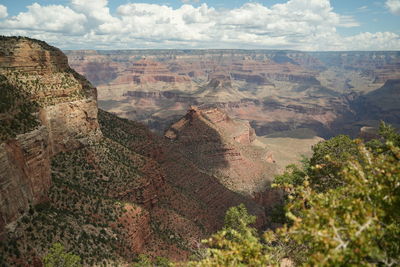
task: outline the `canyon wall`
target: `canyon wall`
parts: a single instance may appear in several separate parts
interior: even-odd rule
[[[263,207],[253,200],[254,192],[261,192],[267,187],[274,171],[274,165],[265,160],[265,152],[251,146],[257,136],[248,122],[233,120],[222,111],[214,108],[198,110],[198,119],[193,119],[183,128],[174,127],[178,138],[165,138],[154,134],[139,123],[119,118],[111,114],[97,109],[96,89],[82,76],[69,67],[67,59],[59,50],[40,41],[27,38],[1,37],[0,64],[0,85],[2,89],[0,111],[0,238],[0,266],[5,259],[5,265],[29,265],[40,262],[53,242],[61,242],[68,251],[81,256],[85,265],[117,265],[131,263],[138,254],[144,253],[153,257],[163,256],[176,261],[187,260],[191,253],[199,247],[200,241],[221,228],[226,210],[230,207],[244,203],[251,214],[257,215],[257,227],[262,230],[269,225]],[[203,77],[208,84],[207,73],[175,73],[161,62],[140,58],[129,69],[117,64],[104,64],[103,68],[120,69],[123,74],[121,79],[112,74],[102,78],[112,77],[117,85],[138,86],[144,90],[121,90],[123,97],[138,97],[144,100],[191,101],[191,96],[178,94],[170,86],[181,88],[191,87],[194,82],[189,77]],[[231,76],[224,74],[215,76],[216,82],[212,92],[203,92],[206,98],[217,97],[230,87]],[[163,91],[157,92],[150,88],[166,86]],[[193,152],[187,143],[193,143]],[[88,66],[80,69],[92,69]]]
[[[50,180],[50,157],[62,151],[70,151],[88,143],[90,139],[96,140],[101,137],[97,117],[96,90],[84,78],[69,67],[67,57],[58,49],[50,46],[43,42],[26,38],[1,37],[0,52],[0,73],[2,80],[2,102],[6,105],[6,109],[2,110],[0,116],[4,125],[1,133],[8,133],[2,136],[1,142],[0,193],[0,233],[6,225],[13,221],[27,211],[30,205],[35,205],[47,199],[47,194],[51,184]],[[36,107],[33,117],[23,112],[28,108],[22,101],[26,101],[31,105]],[[29,123],[38,125],[29,129],[21,129],[24,125]],[[19,96],[25,96],[23,100]]]
[[[235,118],[248,120],[255,129],[258,135],[267,135],[300,128],[309,128],[324,138],[343,133],[356,136],[362,126],[374,127],[380,122],[375,118],[384,116],[379,114],[372,119],[361,119],[363,112],[353,109],[353,101],[358,98],[383,86],[387,80],[400,78],[400,53],[395,51],[349,52],[312,52],[265,50],[116,50],[114,51],[67,51],[71,64],[83,74],[92,77],[99,90],[99,105],[106,110],[124,117],[141,121],[148,125],[151,129],[161,134],[180,116],[184,116],[190,105],[219,107]],[[99,76],[107,68],[112,75]],[[156,78],[164,76],[177,78],[166,79]],[[396,124],[400,122],[391,120]]]
[[[0,233],[6,225],[14,221],[28,209],[29,205],[33,205],[47,200],[47,194],[51,183],[50,178],[50,162],[48,136],[48,132],[45,126],[39,128],[18,136],[14,139],[1,143],[0,148]]]

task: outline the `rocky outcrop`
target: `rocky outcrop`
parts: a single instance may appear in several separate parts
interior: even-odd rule
[[[165,136],[171,140],[177,140],[176,149],[187,156],[196,166],[209,175],[214,176],[226,187],[236,192],[251,196],[256,192],[262,191],[272,180],[275,173],[275,166],[265,160],[266,156],[266,151],[261,151],[250,145],[255,140],[255,133],[248,122],[244,121],[233,120],[222,111],[216,108],[204,109],[192,107],[184,117],[173,125],[166,131]]]
[[[253,83],[259,85],[273,85],[267,78],[259,74],[251,74],[234,72],[230,75],[236,80],[241,80],[245,81],[249,83]]]
[[[136,253],[144,253],[154,256],[164,256],[177,260],[186,260],[190,250],[198,248],[200,240],[222,227],[225,212],[230,207],[244,202],[250,212],[258,217],[257,227],[262,228],[266,221],[263,207],[252,201],[253,192],[267,185],[266,176],[273,172],[273,164],[268,165],[262,152],[249,147],[254,141],[254,131],[248,122],[234,121],[218,109],[198,110],[194,109],[185,118],[181,128],[175,127],[177,139],[169,140],[153,135],[146,127],[100,111],[101,132],[99,127],[96,91],[84,78],[69,68],[66,59],[60,51],[41,42],[25,38],[5,38],[8,50],[2,54],[30,57],[25,63],[20,58],[16,60],[22,65],[26,63],[21,69],[9,59],[4,60],[0,73],[1,82],[24,91],[23,96],[34,102],[29,112],[33,116],[22,119],[21,123],[35,121],[31,125],[7,136],[0,145],[0,232],[6,230],[4,243],[0,243],[0,252],[5,254],[4,259],[12,265],[32,263],[32,259],[41,258],[48,252],[46,240],[63,243],[69,251],[81,255],[85,265],[131,262]],[[185,74],[173,73],[160,63],[146,59],[137,61],[126,75],[127,81],[139,86],[146,84],[179,84],[188,81]],[[157,98],[170,101],[190,101],[193,94],[181,95],[165,89],[163,93],[145,92],[128,93],[122,96],[129,99],[137,97],[152,99]],[[11,109],[0,110],[0,119],[10,121],[25,107],[13,94]],[[229,73],[227,77],[214,77],[220,79],[230,79]],[[215,91],[223,91],[218,84]],[[8,249],[9,244],[16,247],[12,250]],[[45,56],[41,65],[41,54]],[[227,83],[224,88],[233,86]]]
[[[382,84],[389,79],[398,79],[400,76],[400,53],[397,51],[372,51],[358,52],[356,51],[352,52],[315,52],[310,54],[328,66],[335,66],[349,71],[354,70],[371,79],[376,83]]]
[[[132,253],[139,254],[145,249],[146,243],[149,239],[152,234],[150,226],[150,215],[148,211],[138,206],[134,206],[130,204],[125,204],[124,208],[126,211],[123,216],[119,217],[119,223],[123,225],[124,237],[127,245],[124,249],[126,250],[125,254],[130,254]]]
[[[176,102],[185,102],[187,103],[196,102],[196,98],[192,96],[180,94],[172,91],[149,92],[137,91],[127,91],[127,92],[122,95],[125,96],[134,98],[151,99],[158,99],[162,100],[163,99],[168,100],[172,100]]]
[[[134,62],[118,77],[110,84],[138,84],[136,85],[161,82],[168,83],[177,83],[190,82],[190,80],[187,76],[183,75],[176,74],[169,71],[166,66],[158,62],[146,59],[141,59],[141,60]]]
[[[41,109],[39,113],[39,117],[43,125],[45,125],[49,131],[49,138],[51,151],[52,155],[59,153],[59,152],[73,150],[88,144],[90,140],[98,140],[101,136],[97,119],[97,104],[95,100],[91,99],[85,99],[72,102],[61,103],[56,105],[48,106]]]
[[[18,70],[27,73],[31,73],[35,74],[40,73],[49,73],[61,71],[66,71],[69,69],[67,57],[58,49],[49,45],[44,42],[36,40],[34,41],[30,39],[21,37],[1,37],[0,51],[0,68],[3,69]]]
[[[400,110],[399,106],[400,98],[400,79],[394,79],[390,80],[387,80],[385,84],[382,87],[368,93],[352,100],[351,103],[352,106],[360,120],[374,120],[377,122],[380,120],[396,125],[400,125]],[[378,123],[375,123],[375,125],[366,125],[377,127]]]
[[[16,219],[32,205],[45,201],[47,198],[47,194],[51,184],[50,179],[50,162],[48,136],[48,132],[46,127],[42,126],[37,129],[27,133],[18,135],[15,139],[0,144],[0,234],[6,225],[11,223]]]
[[[177,50],[165,51],[148,51],[132,50],[130,51],[99,51],[93,52],[77,51],[69,52],[69,56],[74,65],[81,69],[83,74],[90,74],[81,68],[88,65],[98,64],[101,72],[106,62],[115,66],[117,77],[113,80],[99,85],[99,98],[104,109],[129,119],[142,121],[148,125],[151,129],[161,133],[178,117],[184,115],[189,105],[199,105],[212,103],[218,106],[237,106],[234,117],[251,121],[255,121],[267,129],[271,128],[269,124],[271,114],[263,114],[264,109],[272,110],[271,105],[254,109],[252,105],[246,105],[240,102],[247,100],[256,101],[272,96],[278,98],[284,108],[275,108],[275,114],[283,110],[281,122],[287,127],[291,127],[285,119],[293,115],[288,121],[298,121],[297,109],[301,109],[302,118],[307,111],[313,111],[313,114],[307,114],[307,117],[326,118],[323,96],[330,92],[329,97],[337,97],[338,93],[330,89],[325,90],[318,79],[318,73],[324,70],[323,63],[313,56],[302,52],[270,51],[217,50],[181,51]],[[309,125],[316,125],[313,121],[309,121]],[[305,96],[310,97],[305,101],[303,100]],[[295,99],[302,99],[299,104]],[[328,110],[332,110],[328,103]],[[100,81],[97,77],[94,82]],[[231,110],[226,109],[229,115]],[[329,127],[328,123],[322,125]]]
[[[97,119],[96,91],[87,80],[71,69],[68,65],[67,57],[58,49],[48,45],[41,41],[19,37],[1,37],[0,52],[0,73],[10,87],[23,91],[28,98],[37,104],[38,108],[37,114],[33,114],[39,123],[39,128],[20,133],[14,138],[9,138],[2,143],[0,150],[2,163],[0,169],[1,180],[0,187],[1,194],[0,205],[0,233],[4,228],[5,224],[12,222],[28,209],[29,205],[35,205],[45,200],[50,186],[50,157],[62,151],[69,151],[88,144],[90,139],[98,140],[101,136]],[[7,103],[17,103],[21,100],[9,98],[3,98]],[[11,115],[8,110],[4,110],[0,118],[5,119]],[[28,123],[25,118],[22,123]]]

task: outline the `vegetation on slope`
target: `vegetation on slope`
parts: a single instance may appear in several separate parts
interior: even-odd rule
[[[45,203],[34,206],[15,223],[0,244],[0,266],[24,264],[33,265],[37,262],[42,262],[52,243],[61,243],[65,250],[80,257],[80,262],[85,266],[111,264],[120,264],[130,262],[142,263],[143,255],[137,259],[138,255],[130,250],[131,246],[130,239],[132,233],[126,228],[139,229],[149,228],[150,240],[153,247],[149,248],[144,252],[153,255],[147,259],[165,267],[168,262],[165,258],[152,256],[159,255],[160,250],[169,251],[167,246],[176,247],[182,250],[188,250],[187,240],[181,236],[171,224],[170,218],[160,218],[160,215],[149,212],[142,205],[149,205],[155,192],[149,191],[147,187],[157,175],[157,170],[151,170],[151,160],[108,138],[103,139],[76,150],[60,153],[52,158],[52,185],[49,192],[49,200]],[[130,138],[122,129],[114,127],[120,124],[116,117],[106,113],[111,128],[109,132],[114,134],[113,138],[122,142],[122,135],[132,146],[143,143],[148,138],[139,134]],[[135,132],[146,131],[139,125],[128,123]],[[142,222],[143,218],[150,218],[149,226],[146,221]],[[134,212],[129,212],[126,207],[133,207]],[[177,214],[172,210],[164,214]],[[166,212],[170,206],[162,207]]]
[[[57,154],[52,161],[52,186],[50,190],[48,202],[34,207],[17,222],[15,230],[9,233],[6,240],[0,248],[1,252],[10,263],[25,262],[32,265],[32,259],[39,258],[45,254],[50,244],[57,242],[62,243],[68,251],[80,256],[83,264],[88,265],[127,260],[133,260],[134,255],[127,256],[125,250],[126,246],[124,239],[125,231],[119,219],[125,214],[125,201],[141,202],[142,186],[145,180],[138,169],[142,160],[140,156],[136,156],[132,152],[108,139],[104,139],[100,142],[78,150]],[[118,193],[125,192],[127,188],[131,194],[128,199],[125,195],[115,195]],[[135,206],[134,202],[128,205]],[[138,218],[142,214],[136,214]],[[136,157],[136,161],[132,160]]]
[[[276,178],[276,184],[286,192],[286,224],[274,231],[265,232],[261,241],[252,228],[248,226],[250,221],[240,221],[248,216],[240,207],[235,209],[242,211],[235,213],[236,220],[243,228],[239,232],[236,225],[227,227],[212,236],[207,242],[209,246],[207,257],[197,262],[192,262],[193,266],[263,266],[268,264],[279,265],[285,257],[297,265],[316,266],[395,266],[400,264],[400,136],[389,126],[382,124],[380,131],[382,140],[374,140],[365,144],[358,140],[351,142],[345,136],[339,136],[315,146],[313,157],[305,162],[303,168],[293,169],[293,165],[284,175]],[[232,208],[228,214],[233,212]]]
[[[65,250],[62,244],[58,243],[54,243],[50,249],[48,254],[44,257],[44,266],[47,267],[79,267],[83,266],[80,263],[81,260],[79,256],[63,251]]]
[[[23,90],[21,88],[10,83],[5,76],[0,74],[0,142],[14,137],[19,134],[25,133],[33,129],[39,125],[37,118],[32,114],[38,111],[38,104],[34,101],[31,100],[30,95]]]
[[[53,46],[52,46],[41,40],[36,39],[23,36],[6,36],[0,35],[0,42],[7,42],[15,44],[22,40],[26,40],[39,44],[42,48],[43,50],[47,50],[52,51],[61,52],[59,49]]]

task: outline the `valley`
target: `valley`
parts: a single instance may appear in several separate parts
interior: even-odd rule
[[[259,196],[270,190],[272,179],[282,168],[281,161],[275,162],[273,151],[259,140],[249,122],[232,118],[219,107],[192,107],[161,136],[150,131],[144,124],[122,118],[97,108],[97,91],[86,78],[69,67],[66,56],[59,50],[40,41],[21,37],[2,37],[0,64],[2,99],[6,105],[1,107],[0,188],[0,263],[8,265],[36,265],[41,263],[51,244],[59,242],[69,251],[81,256],[84,265],[113,264],[124,264],[134,261],[139,254],[167,258],[173,261],[186,261],[201,245],[200,241],[222,227],[225,212],[230,207],[244,203],[251,214],[257,216],[256,227],[261,230],[272,226],[267,210],[275,201],[260,200]],[[307,152],[315,141],[299,143]]]
[[[398,94],[398,81],[400,77],[400,52],[311,52],[268,50],[128,50],[86,51],[66,51],[71,66],[97,86],[99,94],[99,107],[125,118],[141,121],[154,131],[160,134],[164,133],[170,125],[184,115],[191,105],[203,108],[218,107],[234,118],[247,120],[260,136],[303,128],[311,129],[320,137],[327,138],[343,132],[356,137],[362,126],[376,127],[382,118],[395,125],[399,125],[399,114],[397,110],[397,99],[391,99],[387,106],[390,110],[385,110],[375,103],[381,102],[382,94],[375,94],[373,101],[369,101],[367,105],[361,103],[366,95],[374,95],[375,89],[391,87]]]
[[[70,51],[66,53],[41,41],[24,37],[1,37],[0,54],[0,84],[2,89],[0,112],[0,265],[40,266],[51,245],[59,242],[69,251],[80,256],[84,265],[125,265],[134,262],[140,255],[184,263],[202,247],[201,241],[223,227],[225,213],[229,208],[243,203],[249,212],[257,218],[253,226],[260,231],[278,227],[272,219],[274,206],[281,203],[282,191],[270,188],[275,176],[282,173],[288,164],[298,164],[303,156],[311,156],[311,147],[334,134],[343,133],[354,135],[373,133],[377,123],[383,119],[395,125],[399,123],[399,54],[394,52],[352,53],[344,56],[339,53],[309,53],[286,51],[208,50]],[[329,68],[326,61],[334,62]]]

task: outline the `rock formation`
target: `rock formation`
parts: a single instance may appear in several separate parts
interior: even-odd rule
[[[212,104],[223,109],[233,117],[250,121],[259,136],[300,128],[309,128],[317,132],[319,136],[328,137],[340,132],[355,135],[364,124],[371,125],[371,120],[360,121],[349,98],[350,94],[357,97],[381,87],[388,79],[399,79],[399,70],[400,58],[398,52],[313,52],[253,50],[130,50],[128,51],[68,51],[68,55],[73,65],[88,77],[94,76],[92,81],[98,85],[100,107],[126,118],[142,121],[158,133],[162,133],[178,118],[185,115],[186,111],[190,105]],[[110,69],[114,78],[102,78],[97,76],[95,64],[99,64],[99,73],[103,72],[106,63],[115,69]],[[181,83],[175,78],[162,79],[157,77],[185,77]],[[162,84],[150,86],[159,80],[163,80]],[[163,93],[171,91],[171,96]]]
[[[256,192],[264,190],[272,180],[276,169],[274,164],[269,163],[265,160],[267,151],[255,148],[251,144],[256,138],[253,128],[245,121],[241,121],[233,120],[223,112],[217,108],[201,109],[192,107],[184,117],[173,125],[166,131],[165,136],[174,142],[176,149],[181,151],[192,163],[200,168],[204,172],[216,177],[226,187],[236,192],[251,196]]]
[[[2,92],[3,103],[13,105],[15,111],[23,110],[26,108],[14,93],[20,90],[26,98],[38,105],[37,118],[31,117],[30,121],[38,121],[39,126],[21,131],[11,127],[11,131],[16,131],[3,138],[1,146],[1,159],[2,165],[0,169],[1,182],[0,193],[0,233],[4,228],[5,224],[12,222],[28,209],[30,205],[35,205],[45,200],[50,186],[50,157],[62,151],[69,151],[87,143],[89,138],[98,139],[101,135],[97,121],[96,90],[81,76],[69,68],[67,58],[61,51],[42,42],[25,38],[1,37],[0,54],[0,71],[4,92]],[[22,113],[10,113],[10,110],[2,109],[0,116],[5,123],[13,123],[20,119]],[[20,124],[27,124],[27,120],[22,120]]]
[[[0,112],[0,229],[0,265],[26,265],[39,264],[53,242],[60,242],[70,251],[81,256],[85,265],[114,264],[128,264],[140,253],[167,257],[173,260],[185,260],[198,245],[201,240],[222,227],[225,212],[231,206],[244,203],[252,214],[258,216],[256,227],[265,228],[267,221],[263,207],[253,200],[253,191],[265,188],[264,173],[270,166],[264,162],[262,152],[253,148],[245,149],[254,141],[255,135],[249,123],[234,121],[217,109],[204,110],[188,115],[189,124],[176,129],[178,138],[173,141],[153,134],[144,126],[97,109],[96,90],[85,78],[69,68],[67,59],[59,50],[40,41],[27,38],[2,37],[0,56],[0,81],[2,90]],[[134,66],[135,73],[144,74],[147,78],[140,77],[139,82],[185,83],[187,78],[170,80],[160,65],[147,60],[142,60]],[[157,95],[153,93],[146,97],[187,100],[169,90]],[[192,142],[202,151],[201,155],[192,155],[186,142]],[[251,169],[256,178],[244,175],[246,167]],[[211,173],[204,164],[213,163]],[[227,177],[232,174],[235,179],[229,184]],[[200,140],[204,137],[212,145]]]

